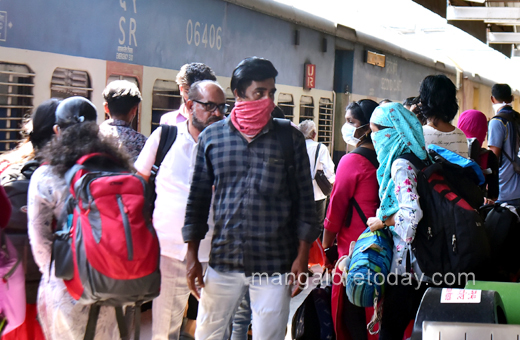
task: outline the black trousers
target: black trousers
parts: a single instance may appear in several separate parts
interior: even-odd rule
[[[327,199],[322,199],[324,200],[315,201],[316,206],[316,210],[317,214],[318,222],[322,229],[323,229],[323,224],[326,212],[326,207]]]
[[[385,289],[380,333],[379,340],[391,340],[402,339],[405,331],[411,319],[415,319],[416,314],[420,304],[423,295],[428,287],[423,281],[418,288],[418,282],[399,275],[397,281],[396,285],[386,284]]]

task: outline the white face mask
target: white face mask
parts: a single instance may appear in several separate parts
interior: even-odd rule
[[[510,105],[508,103],[502,102],[504,103],[500,103],[492,104],[493,109],[495,113],[496,115],[500,109],[506,105]]]
[[[361,140],[358,138],[354,137],[356,130],[365,126],[369,124],[366,124],[357,128],[350,124],[350,123],[346,122],[342,127],[341,131],[342,133],[343,138],[346,143],[355,147],[356,147]]]

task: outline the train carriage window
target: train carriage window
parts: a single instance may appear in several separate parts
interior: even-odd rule
[[[235,98],[233,93],[230,88],[231,87],[228,87],[225,92],[226,92],[226,104],[230,105],[229,106],[226,116],[228,116],[231,112],[234,107],[235,103]]]
[[[322,143],[330,147],[332,139],[333,112],[333,104],[330,98],[320,98],[319,105],[318,131],[318,142]]]
[[[302,95],[300,101],[300,117],[299,121],[300,123],[305,120],[310,119],[310,120],[314,120],[314,105],[313,98],[314,97]]]
[[[284,114],[286,119],[293,121],[294,115],[294,105],[293,96],[290,94],[284,93],[280,93],[278,96],[278,104],[277,104],[282,110]]]
[[[154,84],[153,90],[151,130],[153,132],[159,125],[161,116],[167,112],[176,110],[180,107],[182,102],[180,93],[178,85],[175,81],[163,80],[157,79]]]
[[[51,83],[51,98],[59,98],[63,99],[74,96],[81,96],[90,100],[92,91],[90,77],[86,71],[77,70],[61,68],[56,68],[53,73]]]
[[[17,144],[21,137],[20,132],[23,119],[29,116],[33,107],[33,96],[34,78],[35,74],[25,65],[12,64],[0,62],[0,153],[13,149]]]

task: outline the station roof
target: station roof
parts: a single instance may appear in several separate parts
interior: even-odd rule
[[[336,23],[376,37],[406,49],[455,67],[475,77],[479,77],[499,83],[507,83],[516,91],[520,91],[520,57],[511,57],[492,47],[477,37],[454,25],[455,21],[448,21],[446,17],[454,19],[453,15],[468,15],[465,9],[460,10],[459,7],[478,8],[479,6],[456,6],[446,5],[446,16],[440,15],[411,0],[366,0],[362,1],[348,0],[322,0],[318,3],[314,0],[275,0],[313,14]],[[501,12],[495,12],[494,7],[500,8],[504,2],[486,0],[486,7],[480,7],[487,9],[488,16],[482,21],[496,21],[502,17],[514,20],[514,13],[506,16]],[[520,23],[520,0],[508,3],[508,12],[518,10],[517,19]],[[490,30],[489,39],[512,39],[511,36],[502,36]],[[501,25],[509,25],[513,22],[500,21]],[[491,20],[492,16],[502,16]],[[486,25],[498,25],[490,23],[482,23]],[[454,0],[460,3],[466,0]]]

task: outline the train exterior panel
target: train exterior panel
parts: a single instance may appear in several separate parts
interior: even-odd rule
[[[323,39],[331,42],[329,46],[333,46],[334,37],[320,32],[219,0],[175,1],[144,1],[136,0],[76,2],[67,4],[57,0],[44,2],[32,0],[22,3],[4,0],[0,5],[2,34],[0,41],[0,62],[26,66],[29,74],[33,74],[33,106],[50,97],[49,85],[56,69],[83,71],[88,79],[83,87],[87,88],[88,96],[98,108],[102,107],[101,93],[108,80],[127,79],[135,81],[143,92],[143,101],[140,112],[138,130],[148,135],[162,113],[179,105],[180,99],[174,107],[154,107],[154,88],[159,83],[167,86],[171,97],[177,90],[174,80],[180,66],[188,62],[203,62],[212,67],[230,97],[229,78],[234,68],[244,57],[256,55],[270,59],[279,71],[277,80],[279,92],[282,96],[282,105],[297,124],[301,118],[312,118],[319,124],[319,105],[323,97],[327,103],[322,105],[327,113],[331,112],[333,99],[332,82],[334,67],[334,49],[322,50]],[[316,64],[314,90],[303,90],[305,63]],[[327,136],[322,138],[330,146],[331,134],[329,125]],[[135,67],[125,67],[119,64],[140,65],[142,71],[135,71]],[[299,30],[299,43],[295,42],[295,30]],[[332,113],[326,123],[332,125]]]
[[[276,102],[295,123],[312,118],[318,126],[318,139],[333,150],[343,153],[346,147],[340,135],[346,104],[366,97],[378,101],[385,98],[399,101],[417,94],[420,81],[429,74],[445,73],[459,85],[459,102],[461,110],[477,106],[488,115],[490,84],[474,77],[464,82],[461,72],[378,39],[269,0],[198,0],[152,1],[134,0],[74,2],[26,0],[22,3],[14,0],[0,1],[0,152],[14,146],[21,117],[44,100],[54,96],[83,95],[92,100],[101,112],[103,102],[101,94],[107,82],[116,79],[127,79],[138,84],[142,92],[143,100],[135,127],[147,136],[155,128],[162,114],[179,106],[181,101],[175,80],[179,67],[188,62],[204,62],[213,69],[224,88],[230,105],[234,100],[229,85],[232,70],[242,58],[255,55],[270,59],[278,70]],[[367,50],[385,55],[385,67],[380,67],[366,63]],[[304,89],[305,64],[314,64],[314,89]]]

